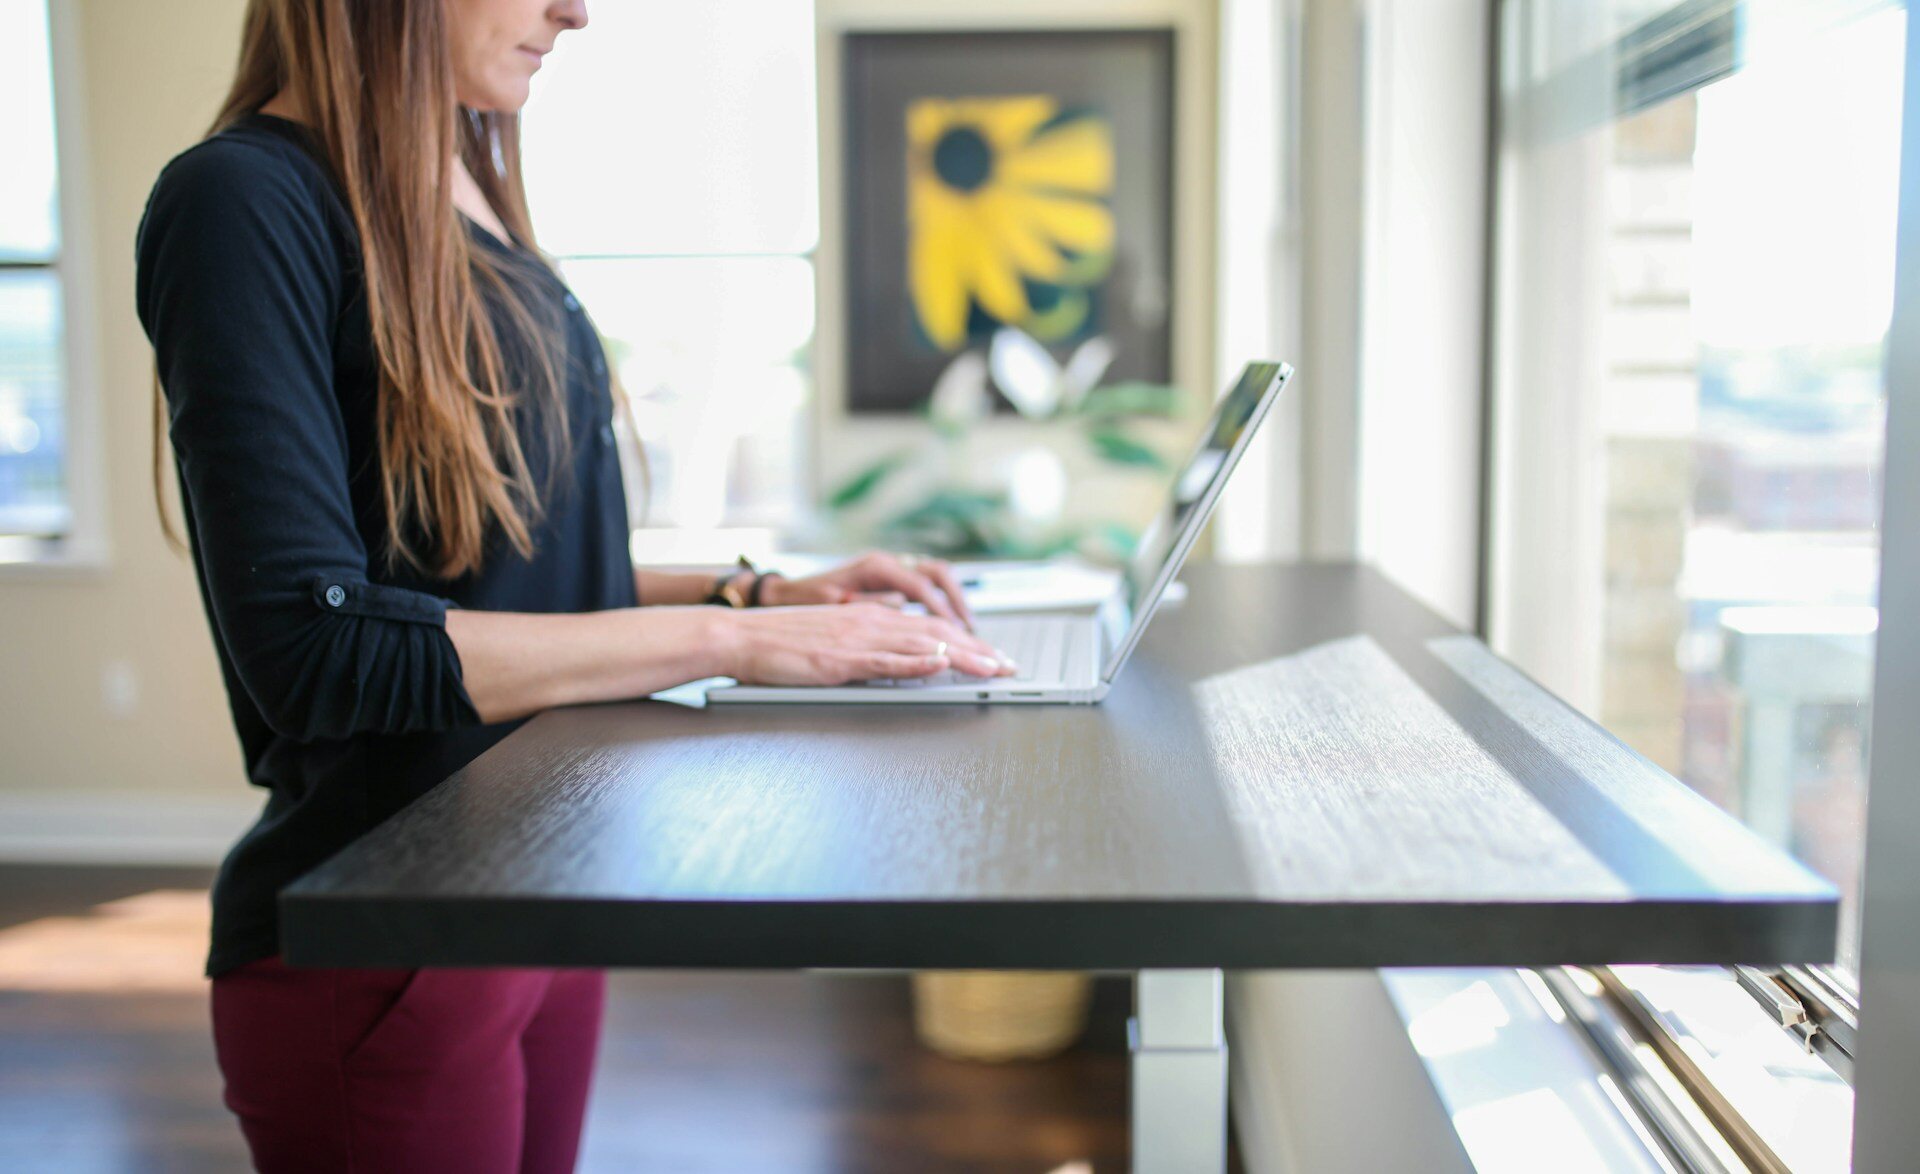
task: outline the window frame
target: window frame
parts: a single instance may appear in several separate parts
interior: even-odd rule
[[[1484,341],[1480,407],[1482,412],[1478,635],[1495,640],[1514,597],[1551,612],[1545,626],[1574,642],[1597,634],[1579,599],[1531,591],[1506,563],[1502,546],[1516,543],[1514,519],[1502,511],[1514,470],[1504,460],[1514,439],[1502,392],[1511,382],[1511,324],[1503,321],[1502,287],[1511,288],[1515,247],[1510,209],[1503,206],[1503,152],[1507,122],[1508,33],[1518,10],[1516,0],[1489,0],[1492,68],[1488,96],[1487,226],[1485,245]],[[1746,0],[1683,0],[1615,37],[1610,91],[1620,100],[1610,117],[1622,117],[1727,77],[1741,67],[1735,34]],[[1856,1086],[1854,1062],[1862,995],[1852,979],[1833,966],[1726,967],[1746,993],[1850,1086]],[[1604,989],[1605,998],[1583,1000],[1563,976],[1553,990],[1587,1034],[1611,1032],[1650,1043],[1683,1089],[1702,1107],[1745,1159],[1765,1169],[1770,1150],[1701,1069],[1684,1061],[1686,1050],[1609,967],[1584,967]],[[1895,5],[1908,9],[1908,70],[1915,68],[1918,12],[1904,0],[1845,0],[1833,20]],[[1906,216],[1920,205],[1919,176],[1910,157],[1901,164],[1902,240],[1913,235]],[[1878,714],[1885,681],[1912,678],[1916,665],[1878,659],[1871,712]],[[1889,328],[1886,393],[1890,406],[1897,395],[1893,334],[1900,313],[1896,299],[1896,324]],[[1628,1088],[1649,1083],[1638,1066],[1607,1055]],[[1698,1170],[1701,1155],[1664,1137],[1669,1157]],[[1903,465],[1889,428],[1882,482],[1894,486],[1893,465]],[[1634,1112],[1649,1121],[1672,1107],[1635,1098]],[[1880,807],[1869,800],[1861,831],[1864,849],[1873,839],[1873,816]],[[1914,115],[1920,78],[1906,76],[1908,116]],[[1899,517],[1888,513],[1879,522],[1883,550]],[[1883,634],[1876,641],[1877,659],[1894,651]],[[1869,765],[1869,787],[1888,772]],[[1890,595],[1883,561],[1882,607]],[[1856,1139],[1862,1117],[1856,1093]],[[1870,929],[1862,927],[1862,957]]]
[[[51,262],[12,262],[7,270],[29,269],[53,273],[59,281],[61,316],[62,395],[67,449],[63,454],[70,524],[65,534],[50,538],[0,534],[0,579],[79,576],[94,577],[108,569],[112,561],[106,495],[98,303],[84,82],[78,13],[73,6],[46,0],[52,84],[60,235]]]
[[[1920,858],[1911,850],[1920,840],[1920,791],[1912,786],[1910,762],[1920,746],[1920,732],[1910,720],[1876,723],[1869,772],[1860,974],[1863,1016],[1873,1024],[1873,1044],[1861,1052],[1854,1116],[1853,1165],[1858,1170],[1894,1169],[1909,1163],[1920,1142],[1920,1117],[1912,1112],[1912,1096],[1920,1071],[1920,972],[1911,943],[1920,906]],[[1888,404],[1887,469],[1884,475],[1880,601],[1883,618],[1877,634],[1873,696],[1876,713],[1912,714],[1920,697],[1920,626],[1915,622],[1920,596],[1920,471],[1910,455],[1920,440],[1920,272],[1920,33],[1909,5],[1906,39],[1894,299],[1885,376]]]

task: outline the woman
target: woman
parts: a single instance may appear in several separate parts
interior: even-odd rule
[[[1011,671],[1006,659],[970,634],[962,596],[946,566],[873,555],[816,578],[670,575],[631,567],[605,355],[578,303],[533,247],[519,171],[516,113],[556,36],[587,24],[584,0],[251,0],[236,80],[210,137],[172,161],[156,182],[138,240],[138,305],[156,354],[192,553],[250,779],[270,792],[261,818],[229,854],[216,883],[209,969],[218,1062],[256,1163],[262,1170],[568,1170],[575,1159],[604,991],[598,972],[291,970],[279,962],[274,894],[498,741],[522,718],[551,706],[634,697],[708,675],[793,685],[962,671],[983,676]],[[910,615],[878,598],[918,600],[928,614]]]

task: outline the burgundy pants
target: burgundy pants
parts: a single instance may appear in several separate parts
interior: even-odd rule
[[[238,1117],[257,1169],[272,1174],[288,1171],[366,1174],[438,1172],[557,1174],[574,1169],[604,1004],[604,973],[594,970],[429,969],[415,970],[291,969],[275,958],[251,963],[212,981],[213,1032],[228,1106]]]

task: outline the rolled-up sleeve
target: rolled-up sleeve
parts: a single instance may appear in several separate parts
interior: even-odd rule
[[[214,141],[193,149],[170,165],[153,192],[138,240],[137,300],[141,319],[154,346],[195,549],[214,625],[248,696],[275,734],[303,741],[454,728],[480,722],[463,687],[459,657],[444,629],[447,602],[435,595],[374,582],[350,495],[348,442],[334,378],[334,336],[351,277],[325,204],[293,173],[247,145]]]

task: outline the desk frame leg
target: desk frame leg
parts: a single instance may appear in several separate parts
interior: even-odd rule
[[[1135,1015],[1130,1022],[1132,1164],[1133,1174],[1202,1174],[1226,1171],[1228,1118],[1227,1084],[1228,1052],[1223,1029],[1223,974],[1218,969],[1140,971],[1135,980]]]

